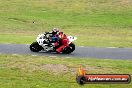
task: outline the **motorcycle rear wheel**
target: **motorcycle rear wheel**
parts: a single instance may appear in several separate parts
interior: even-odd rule
[[[42,50],[44,48],[42,47],[37,43],[39,42],[33,42],[30,46],[30,50],[34,52],[38,52]]]

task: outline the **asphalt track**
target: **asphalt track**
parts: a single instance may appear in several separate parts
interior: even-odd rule
[[[67,54],[58,54],[50,53],[40,52],[34,53],[36,52],[31,52],[29,49],[29,45],[19,44],[0,44],[0,54],[22,54],[27,55],[40,56],[38,55],[43,56],[50,56],[52,57],[57,56],[61,56],[69,58],[71,57],[84,58],[92,58],[107,59],[122,59],[126,60],[131,59],[132,61],[132,48],[111,48],[113,47],[109,48],[105,48],[89,47],[76,47],[76,49],[73,53],[69,54],[65,55]]]

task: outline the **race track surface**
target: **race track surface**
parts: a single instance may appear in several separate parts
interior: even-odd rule
[[[99,48],[95,47],[97,48],[93,47],[76,47],[76,50],[72,53],[67,55],[65,54],[57,54],[51,53],[39,52],[35,53],[30,51],[29,49],[29,45],[19,44],[0,44],[0,53],[3,54],[20,54],[33,55],[48,56],[63,56],[68,58],[71,57],[75,57],[79,58],[77,57],[84,58],[93,58],[108,59],[125,59],[123,60],[131,59],[132,61],[132,48]]]

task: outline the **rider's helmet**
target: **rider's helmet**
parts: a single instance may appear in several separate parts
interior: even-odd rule
[[[59,33],[59,29],[57,28],[53,28],[52,30],[52,34],[55,35]]]

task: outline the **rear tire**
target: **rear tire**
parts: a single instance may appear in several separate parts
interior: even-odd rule
[[[39,42],[33,42],[30,46],[30,50],[34,52],[38,52],[42,50],[44,48],[42,47],[37,43]]]

